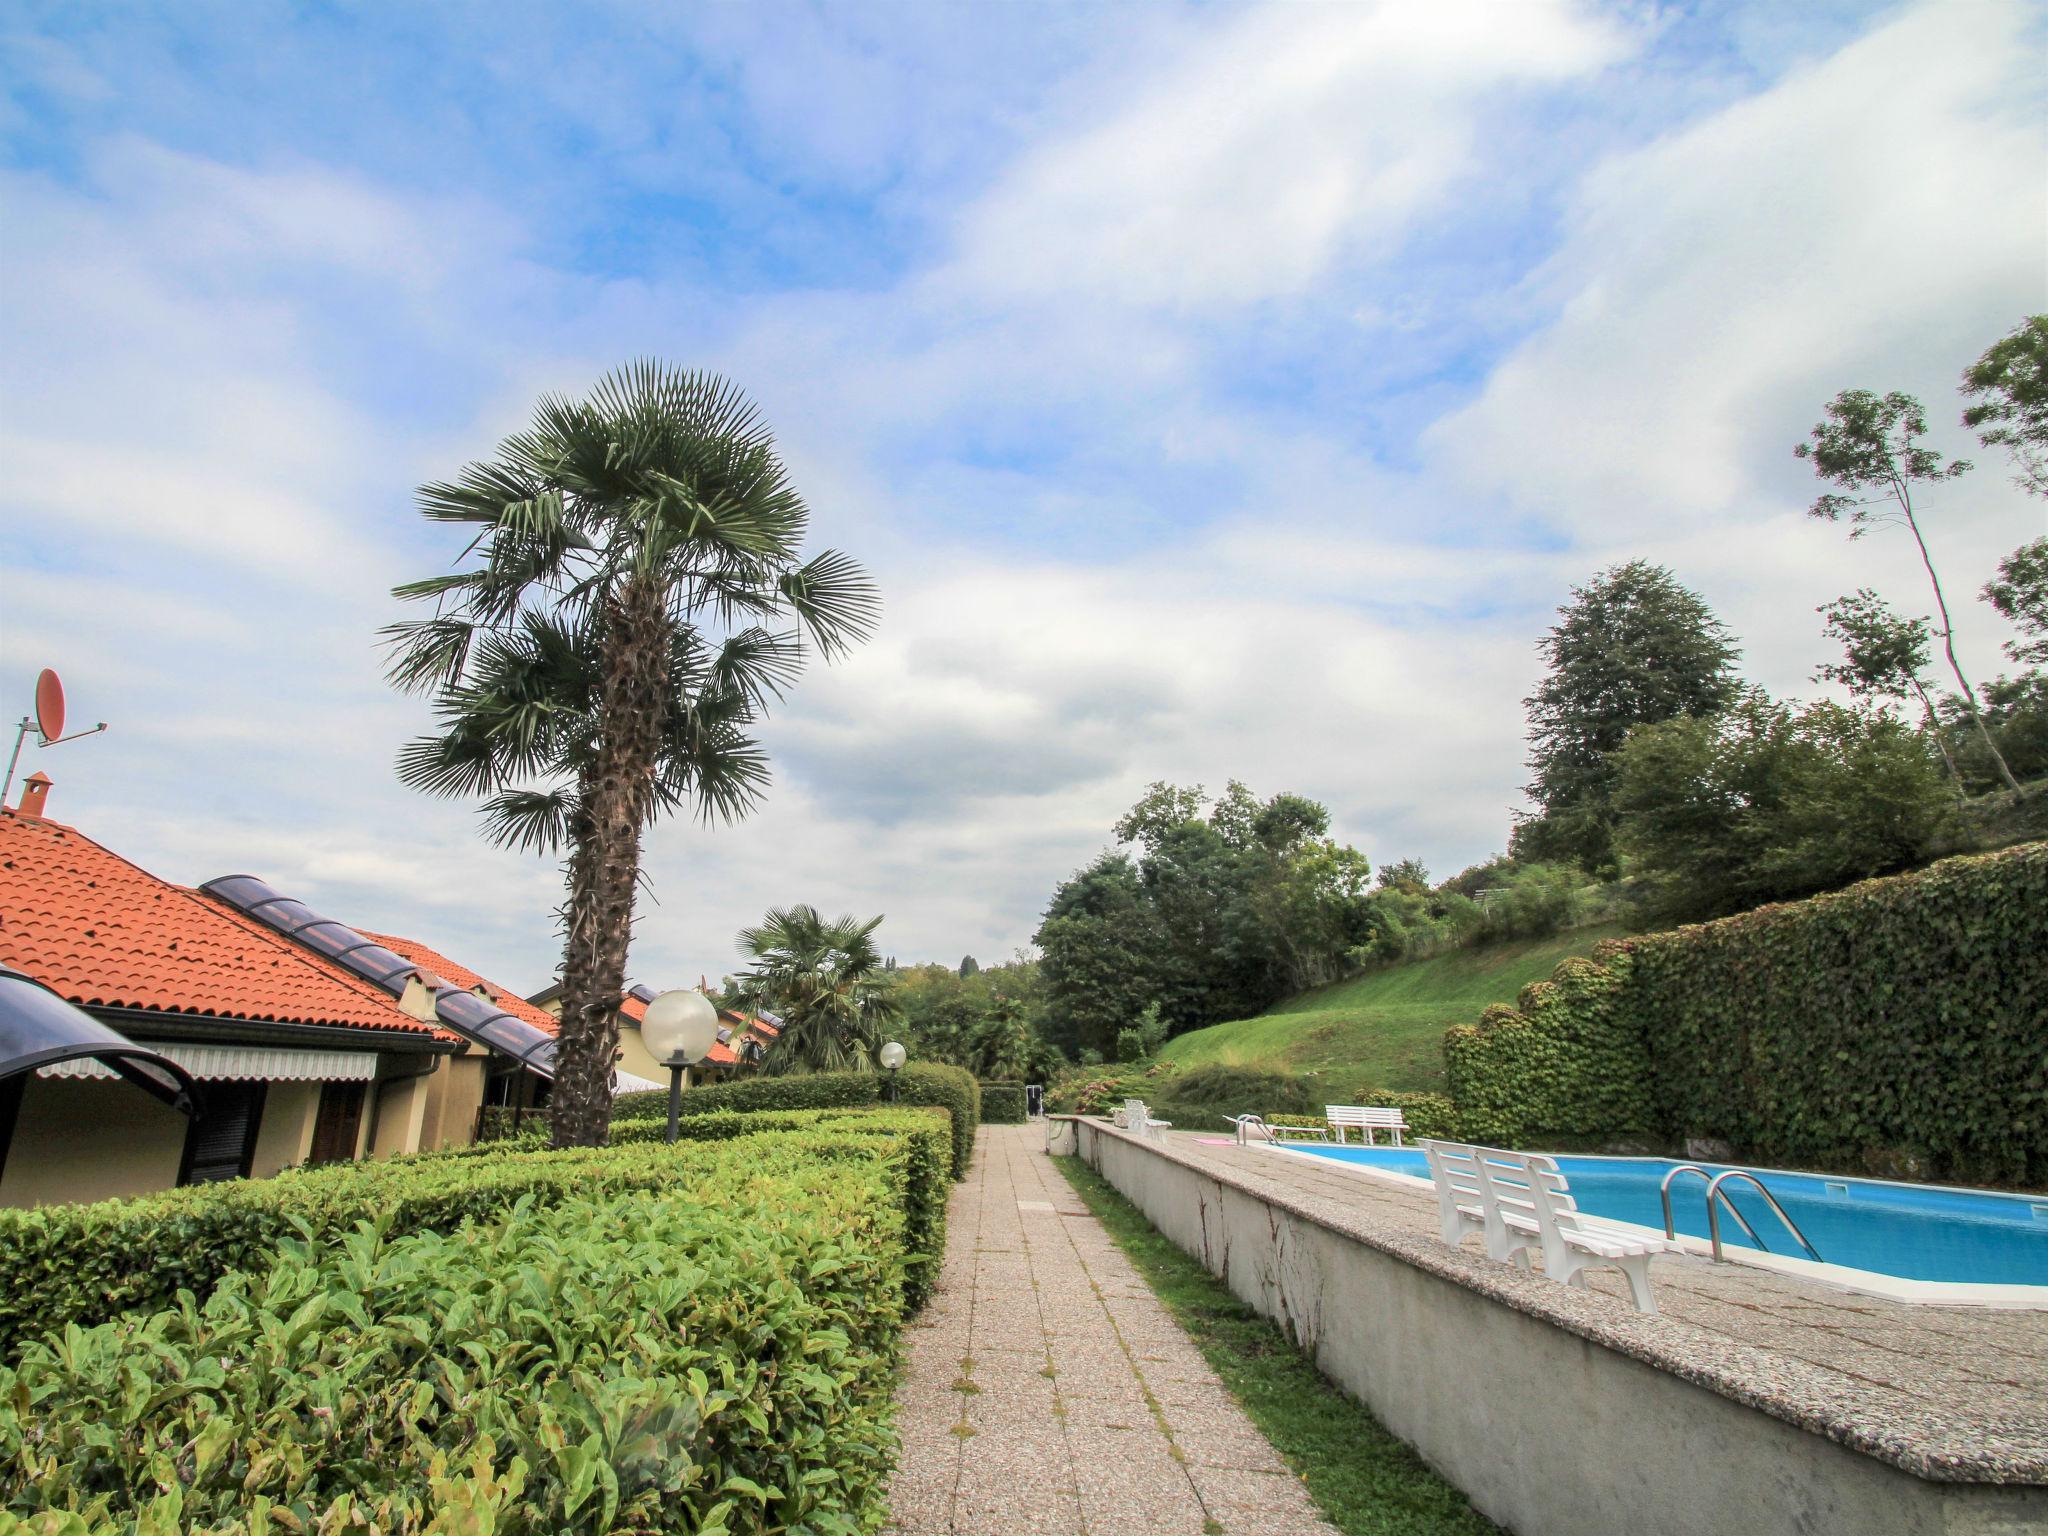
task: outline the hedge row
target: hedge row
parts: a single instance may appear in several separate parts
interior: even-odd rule
[[[1477,1027],[1450,1030],[1444,1044],[1453,1095],[1476,1137],[1523,1141],[1547,1133],[1597,1137],[1715,1138],[1748,1159],[2038,1185],[2048,1179],[2048,843],[1955,859],[1803,901],[1604,945],[1593,960],[1565,961],[1554,980],[1525,990],[1518,1010],[1491,1009]]]
[[[451,1230],[465,1220],[493,1220],[522,1201],[545,1207],[575,1196],[660,1188],[675,1175],[673,1158],[714,1149],[683,1146],[651,1158],[641,1146],[552,1152],[495,1143],[462,1155],[434,1154],[382,1162],[326,1165],[264,1180],[244,1180],[186,1188],[130,1200],[0,1211],[0,1359],[26,1337],[73,1323],[92,1325],[131,1311],[169,1307],[182,1289],[203,1298],[231,1271],[263,1267],[293,1237],[329,1243],[365,1219],[377,1219],[392,1235]],[[888,1154],[893,1200],[924,1235],[931,1231],[930,1206],[945,1193],[925,1188],[912,1176],[919,1157],[912,1133]],[[814,1160],[875,1155],[876,1142],[835,1129],[805,1133]],[[764,1141],[764,1152],[797,1132],[784,1128]]]
[[[903,1143],[905,1155],[901,1199],[905,1214],[906,1277],[904,1282],[905,1304],[913,1313],[926,1303],[943,1259],[954,1144],[950,1119],[937,1108],[902,1105],[845,1111],[825,1110],[737,1114],[723,1111],[680,1118],[678,1142],[716,1142],[788,1131],[807,1131],[826,1137],[883,1137]],[[660,1119],[613,1119],[609,1138],[614,1146],[666,1141],[666,1114]]]
[[[1633,1011],[1622,1003],[1631,968],[1625,948],[1611,941],[1596,949],[1596,958],[1571,957],[1559,964],[1551,979],[1524,986],[1514,1007],[1495,1005],[1486,1009],[1477,1025],[1447,1030],[1443,1046],[1449,1090],[1463,1140],[1512,1145],[1546,1137],[1611,1138],[1652,1134],[1656,1121],[1647,1060]]]
[[[984,1124],[1022,1124],[1028,1119],[1025,1084],[1012,1082],[985,1082],[978,1083],[981,1119]]]
[[[263,1272],[233,1276],[206,1298],[30,1344],[0,1385],[0,1532],[279,1533],[489,1532],[499,1536],[685,1531],[704,1536],[793,1531],[849,1536],[875,1525],[891,1447],[888,1413],[901,1321],[902,1212],[886,1194],[884,1143],[868,1139],[852,1157],[826,1155],[809,1134],[633,1153],[662,1166],[660,1190],[590,1192],[542,1209],[525,1202],[473,1226],[395,1237],[389,1219],[325,1243],[289,1238]]]
[[[730,1112],[741,1113],[863,1107],[883,1102],[886,1078],[873,1071],[752,1076],[728,1083],[688,1089],[681,1097],[683,1116]],[[953,1177],[963,1179],[972,1156],[975,1133],[981,1119],[980,1092],[973,1076],[960,1068],[934,1063],[911,1063],[895,1074],[897,1103],[946,1108],[953,1122]],[[668,1095],[664,1091],[622,1095],[614,1101],[613,1119],[638,1120],[660,1118],[665,1122]]]

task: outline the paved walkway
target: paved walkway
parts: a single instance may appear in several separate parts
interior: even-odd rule
[[[1196,1348],[1045,1155],[1043,1125],[982,1127],[973,1169],[951,1198],[946,1260],[932,1302],[913,1326],[897,1417],[903,1453],[891,1491],[892,1532],[912,1536],[1336,1536],[1317,1516],[1304,1489],[1207,1366]]]

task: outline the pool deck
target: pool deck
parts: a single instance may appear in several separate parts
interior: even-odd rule
[[[1891,1301],[1764,1269],[1681,1254],[1661,1256],[1651,1269],[1660,1316],[1643,1316],[1630,1307],[1619,1274],[1596,1270],[1586,1293],[1484,1258],[1474,1239],[1455,1251],[1442,1243],[1431,1193],[1331,1161],[1177,1131],[1149,1141],[1164,1155],[1586,1338],[1932,1481],[2048,1485],[2048,1313]]]

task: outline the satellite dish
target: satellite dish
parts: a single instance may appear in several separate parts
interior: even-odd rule
[[[55,671],[47,668],[38,675],[35,694],[36,719],[38,728],[45,742],[53,741],[62,735],[65,717],[65,702],[61,683]]]

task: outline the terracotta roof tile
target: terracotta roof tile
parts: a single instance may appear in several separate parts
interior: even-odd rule
[[[196,892],[157,878],[65,824],[0,810],[0,961],[16,966],[80,1005],[144,1009],[178,1014],[440,1034],[401,1012],[391,995]]]

